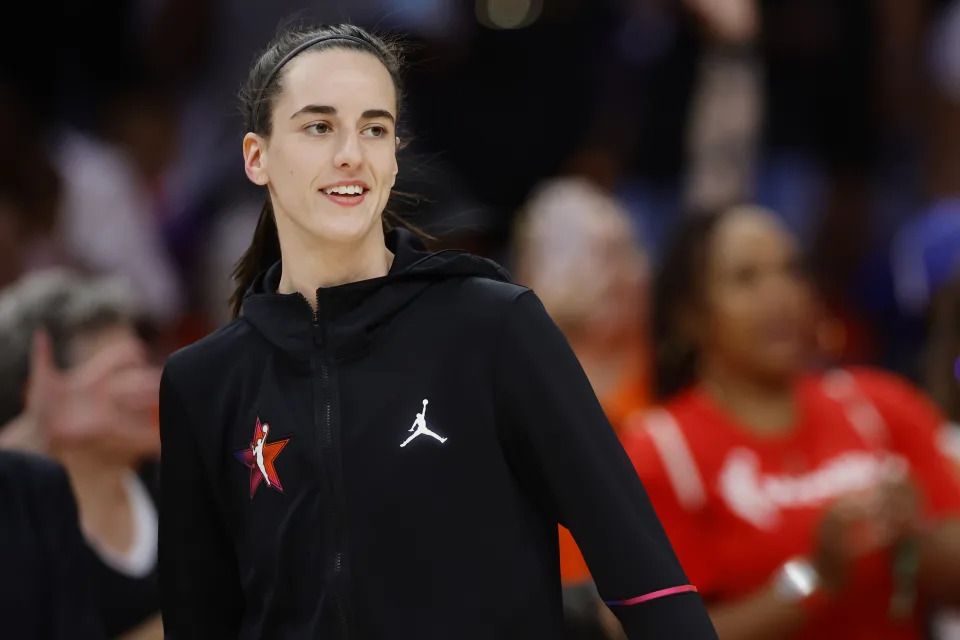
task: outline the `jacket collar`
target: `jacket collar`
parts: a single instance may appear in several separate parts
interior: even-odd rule
[[[385,242],[395,257],[389,273],[384,276],[316,290],[318,307],[316,318],[309,304],[301,294],[281,294],[277,292],[281,274],[281,262],[275,263],[257,277],[244,298],[241,315],[273,345],[295,358],[309,358],[320,347],[324,353],[339,359],[354,355],[368,348],[383,327],[430,286],[443,279],[479,276],[510,281],[504,270],[493,262],[459,251],[428,252],[418,237],[404,229],[396,229],[386,233]]]

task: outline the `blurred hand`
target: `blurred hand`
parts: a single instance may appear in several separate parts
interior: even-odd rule
[[[862,499],[856,496],[849,496],[837,500],[822,518],[818,532],[818,538],[813,563],[820,577],[822,587],[827,593],[836,594],[844,589],[852,567],[857,558],[868,552],[874,546],[869,542],[865,527],[870,506]]]
[[[158,399],[160,371],[148,366],[142,345],[134,341],[119,342],[106,347],[70,371],[61,371],[54,362],[50,339],[44,332],[38,332],[33,339],[26,403],[26,411],[45,438],[51,450],[90,447],[123,455],[148,455],[159,448],[158,438],[152,424]]]
[[[701,24],[708,38],[723,44],[738,45],[749,44],[757,38],[759,31],[759,18],[756,0],[683,0],[684,5],[691,11]]]
[[[914,534],[919,531],[920,509],[919,494],[910,479],[905,465],[890,463],[884,468],[880,482],[872,502],[872,522],[875,544],[879,547],[889,547]]]
[[[905,464],[889,463],[882,470],[878,485],[868,495],[858,494],[844,497],[835,502],[822,519],[819,532],[818,546],[814,563],[828,592],[837,592],[844,587],[852,564],[860,557],[895,545],[904,538],[917,532],[919,520],[919,496],[908,475]]]

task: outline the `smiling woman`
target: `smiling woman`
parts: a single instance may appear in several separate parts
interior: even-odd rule
[[[706,610],[681,569],[641,485],[570,346],[531,290],[515,285],[497,264],[462,251],[429,252],[411,231],[391,227],[384,215],[398,169],[396,125],[401,112],[397,52],[359,28],[342,25],[284,34],[256,62],[243,98],[249,126],[243,141],[246,174],[269,194],[253,243],[236,268],[235,319],[222,329],[173,355],[166,364],[160,390],[161,455],[160,576],[166,638],[419,638],[426,639],[553,638],[563,637],[557,523],[572,531],[599,588],[631,638],[715,639]]]
[[[656,391],[663,405],[634,418],[624,442],[685,569],[710,605],[714,624],[723,640],[789,637],[804,640],[871,638],[914,640],[926,637],[924,615],[928,605],[956,605],[960,594],[960,478],[938,445],[945,423],[930,401],[903,379],[868,368],[813,370],[817,309],[798,244],[774,213],[753,205],[738,205],[686,219],[665,255],[655,284],[653,329]]]
[[[293,293],[317,268],[335,279],[372,277],[385,274],[392,256],[382,251],[369,252],[363,248],[384,246],[384,231],[405,224],[385,210],[398,172],[396,153],[399,142],[396,132],[402,97],[400,49],[349,24],[283,33],[259,58],[241,95],[248,132],[242,141],[246,173],[253,183],[267,187],[268,195],[251,246],[234,271],[237,287],[231,302],[235,313],[239,315],[242,297],[258,272],[280,258],[280,246],[284,247],[284,266],[280,292]],[[322,255],[324,266],[314,264]],[[367,256],[359,261],[348,256]]]

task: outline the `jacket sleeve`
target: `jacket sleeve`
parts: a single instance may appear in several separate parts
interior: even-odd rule
[[[169,363],[162,375],[160,389],[160,420],[161,442],[159,535],[159,558],[158,565],[165,639],[170,640],[202,639],[217,637],[236,637],[243,617],[243,597],[233,542],[227,533],[201,461],[195,427],[172,381]]]
[[[717,638],[701,599],[690,585],[636,473],[605,416],[582,369],[568,343],[533,292],[526,291],[515,298],[504,324],[494,371],[498,422],[508,460],[522,483],[546,514],[571,530],[584,555],[600,593],[621,622],[629,638],[688,639]]]

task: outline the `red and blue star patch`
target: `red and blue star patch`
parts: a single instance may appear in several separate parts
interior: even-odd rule
[[[258,416],[256,423],[253,439],[247,448],[234,453],[235,458],[250,469],[250,496],[251,500],[261,483],[265,482],[268,486],[282,493],[283,489],[274,465],[276,458],[290,440],[289,438],[273,442],[268,442],[270,426],[264,422],[263,424]]]

